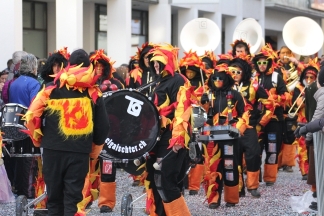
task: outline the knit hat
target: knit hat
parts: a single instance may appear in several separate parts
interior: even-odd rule
[[[89,55],[88,57],[87,51],[86,53],[83,49],[79,49],[72,52],[72,53],[69,60],[71,66],[72,65],[81,65],[79,64],[83,63],[82,67],[88,67],[90,64]]]
[[[324,88],[324,69],[323,66],[320,70],[319,74],[318,75],[318,82],[322,88],[323,86]]]

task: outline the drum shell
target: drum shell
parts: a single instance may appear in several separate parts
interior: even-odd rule
[[[206,122],[207,118],[207,114],[205,110],[200,106],[194,105],[192,105],[192,117],[191,115],[192,121],[192,128],[198,128],[203,127],[205,122]]]
[[[104,101],[108,117],[109,127],[109,131],[103,148],[106,153],[114,158],[121,159],[135,159],[140,157],[153,148],[160,134],[160,120],[158,112],[154,104],[143,94],[135,91],[127,90],[120,90],[115,92],[111,92],[105,95]]]
[[[5,139],[18,140],[22,140],[28,137],[28,135],[20,131],[28,129],[24,126],[24,120],[23,122],[22,117],[27,111],[27,107],[21,106],[23,105],[13,103],[9,103],[9,104],[4,105],[1,110],[1,117],[0,119],[1,131],[4,132],[3,138]]]

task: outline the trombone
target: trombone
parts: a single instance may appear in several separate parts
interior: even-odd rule
[[[297,97],[295,101],[292,105],[288,112],[288,117],[290,118],[294,118],[298,112],[300,108],[304,102],[305,100],[305,96],[304,98],[303,93],[306,91],[304,90],[308,87],[305,87],[301,92],[298,97]],[[303,97],[303,100],[302,101],[295,111],[296,112],[292,112],[292,111],[295,106],[297,102],[300,97]]]

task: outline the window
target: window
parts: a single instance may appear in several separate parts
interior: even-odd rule
[[[95,45],[96,49],[102,49],[106,50],[107,48],[107,7],[104,5],[98,5],[97,3],[96,8],[96,16],[95,20],[96,24],[95,23],[96,38]]]
[[[47,3],[43,2],[26,1],[24,0],[23,3],[23,50],[27,52],[31,53],[40,58],[47,58]]]
[[[132,45],[131,43],[132,48],[131,52],[135,54],[137,51],[137,47],[141,47],[143,43],[144,43],[148,41],[148,11],[132,10],[131,32],[132,34]]]
[[[148,40],[148,11],[132,10],[131,30],[132,38],[130,46],[132,46],[132,53],[134,53],[134,55],[137,50],[137,47],[140,46]],[[95,32],[96,38],[95,45],[96,49],[107,49],[107,23],[108,25],[107,18],[107,6],[98,4],[96,5]]]

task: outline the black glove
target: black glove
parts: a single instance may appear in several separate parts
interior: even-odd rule
[[[204,93],[201,98],[201,104],[203,105],[209,102],[209,99],[207,93]]]
[[[306,146],[309,146],[307,147],[312,146],[313,146],[313,134],[311,133],[307,133],[306,136],[305,140]]]
[[[298,138],[302,136],[304,136],[305,137],[308,131],[307,132],[307,127],[305,126],[301,126],[303,127],[298,127],[294,132],[295,136]]]

